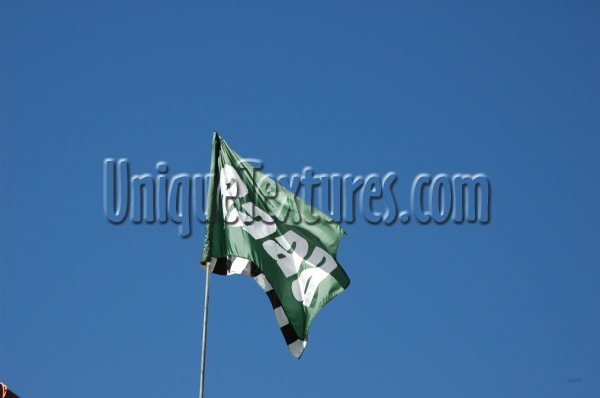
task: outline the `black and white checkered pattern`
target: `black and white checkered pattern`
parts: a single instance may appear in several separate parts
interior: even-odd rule
[[[212,273],[223,275],[241,274],[251,276],[265,292],[271,303],[278,324],[290,351],[294,357],[299,358],[302,354],[306,345],[306,341],[299,338],[289,321],[287,316],[276,293],[262,272],[255,263],[245,258],[233,256],[229,256],[226,258],[218,258],[212,257],[210,266]]]

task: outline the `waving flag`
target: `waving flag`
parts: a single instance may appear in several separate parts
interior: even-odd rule
[[[306,345],[310,323],[319,310],[329,301],[348,287],[350,280],[336,259],[337,248],[344,232],[333,220],[254,168],[228,147],[225,141],[214,133],[211,162],[211,179],[208,191],[207,226],[201,262],[203,267],[209,266],[213,273],[225,275],[242,274],[251,276],[266,293],[271,303],[277,321],[290,351],[296,358],[300,358]]]

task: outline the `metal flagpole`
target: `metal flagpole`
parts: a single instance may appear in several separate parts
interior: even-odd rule
[[[210,270],[211,266],[211,262],[206,263],[206,276],[205,297],[204,316],[203,329],[202,352],[201,366],[200,387],[199,398],[204,398],[204,386],[205,368],[206,350],[207,330],[208,312],[209,296]]]

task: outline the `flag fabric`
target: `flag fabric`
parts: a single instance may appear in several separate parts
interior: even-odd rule
[[[309,327],[313,318],[324,305],[347,288],[350,280],[336,259],[338,245],[344,233],[343,229],[330,218],[298,197],[270,178],[254,168],[230,148],[216,132],[213,139],[211,162],[211,175],[207,199],[207,219],[205,239],[201,262],[202,267],[209,267],[212,273],[224,275],[241,274],[251,276],[266,293],[274,311],[276,320],[292,355],[299,359],[306,345]]]
[[[20,398],[10,390],[8,388],[5,384],[0,382],[0,398]]]

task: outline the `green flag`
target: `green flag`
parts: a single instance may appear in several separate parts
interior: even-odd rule
[[[224,275],[243,274],[251,276],[267,294],[274,310],[276,319],[290,351],[296,358],[300,358],[306,345],[310,323],[319,310],[329,301],[348,287],[350,280],[336,259],[337,248],[344,232],[333,220],[254,168],[228,147],[225,141],[215,133],[213,140],[208,196],[206,233],[201,262],[203,267],[210,266],[211,272]]]

